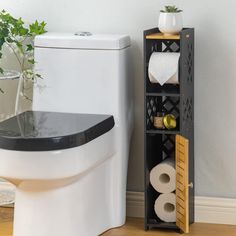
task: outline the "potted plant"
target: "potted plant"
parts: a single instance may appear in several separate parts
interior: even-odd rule
[[[175,6],[165,6],[165,9],[160,11],[159,21],[159,25],[158,26],[160,31],[165,35],[173,35],[177,34],[181,31],[183,27],[182,14],[182,10],[179,9]]]
[[[19,70],[20,78],[19,84],[22,85],[22,92],[25,98],[30,99],[25,92],[26,87],[25,86],[29,81],[34,82],[39,78],[41,78],[41,75],[34,72],[33,67],[35,63],[34,58],[34,49],[33,40],[35,36],[45,33],[45,28],[46,24],[44,21],[40,22],[36,21],[26,26],[21,17],[17,19],[12,16],[3,9],[0,13],[0,60],[3,55],[3,46],[6,46],[14,55],[16,59],[19,66]],[[4,69],[0,67],[0,74],[3,78],[6,73],[6,77],[8,77],[9,71],[5,71]],[[0,87],[0,92],[4,92]]]

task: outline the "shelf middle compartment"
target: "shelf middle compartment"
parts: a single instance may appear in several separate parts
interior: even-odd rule
[[[160,131],[162,133],[169,133],[175,131],[176,131],[177,134],[180,129],[180,97],[176,96],[163,96],[157,95],[159,96],[146,96],[146,131],[149,132],[153,131],[155,133],[156,131]],[[154,126],[154,119],[161,113],[166,115],[169,114],[173,115],[176,119],[176,124],[177,122],[176,128],[168,130],[169,129],[159,129]]]

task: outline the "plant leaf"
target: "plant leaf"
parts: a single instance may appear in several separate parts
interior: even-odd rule
[[[183,11],[179,9],[174,5],[172,6],[167,5],[169,6],[165,6],[165,9],[160,11],[160,12],[165,13],[178,13]]]
[[[29,59],[28,62],[33,65],[35,64],[35,60],[33,59]]]
[[[46,24],[44,21],[40,22],[37,20],[28,26],[26,26],[22,18],[15,18],[3,9],[0,13],[0,58],[2,57],[2,53],[3,45],[6,44],[12,49],[17,60],[19,64],[22,75],[26,78],[31,80],[35,80],[43,77],[40,75],[35,73],[32,68],[36,61],[32,57],[32,53],[34,49],[34,45],[29,43],[27,44],[25,40],[30,38],[32,40],[34,36],[42,34],[46,32]],[[0,73],[4,72],[2,68],[0,68]],[[0,92],[2,93],[4,92],[0,87]]]
[[[27,44],[26,47],[27,47],[26,51],[33,51],[34,48],[32,44]]]
[[[44,21],[40,23],[36,20],[32,25],[31,23],[29,27],[30,29],[30,33],[33,35],[38,35],[42,34],[46,32],[45,28],[46,24]]]
[[[39,74],[35,74],[36,77],[43,79],[43,77]]]

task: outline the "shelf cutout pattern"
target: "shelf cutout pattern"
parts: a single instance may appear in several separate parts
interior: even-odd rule
[[[184,66],[187,70],[188,75],[187,76],[187,82],[191,82],[189,83],[193,82],[193,57],[194,59],[193,54],[193,44],[189,43],[187,47],[188,49],[188,53],[184,60]]]
[[[183,120],[184,124],[186,122],[192,122],[193,120],[193,102],[192,98],[187,98],[183,100]]]
[[[162,42],[162,52],[179,52],[180,48],[178,44],[175,42],[169,41],[165,41],[167,42]]]
[[[179,97],[159,96],[148,96],[146,99],[146,126],[147,130],[156,130],[156,129],[153,124],[154,124],[154,118],[159,112],[163,112],[166,114],[173,114],[175,117],[177,121],[177,130],[179,129],[179,113],[180,115],[179,107],[180,99]]]
[[[180,52],[180,46],[179,42],[174,41],[170,41],[166,40],[168,41],[154,42],[153,41],[151,48],[151,52]]]
[[[163,160],[170,157],[174,157],[175,155],[175,139],[174,135],[163,135],[162,148],[162,156]]]

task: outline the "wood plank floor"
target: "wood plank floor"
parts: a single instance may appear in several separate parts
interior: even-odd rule
[[[124,226],[119,228],[113,229],[104,233],[102,236],[181,236],[181,234],[172,231],[160,230],[152,230],[145,232],[143,229],[143,219],[133,218],[129,218]],[[236,236],[236,226],[224,225],[204,224],[194,223],[190,228],[191,233],[187,236]],[[0,208],[0,236],[12,236],[12,232],[13,210],[12,208]],[[51,235],[54,236],[56,235]]]
[[[0,208],[0,236],[12,236],[13,234],[13,216],[13,208]]]

